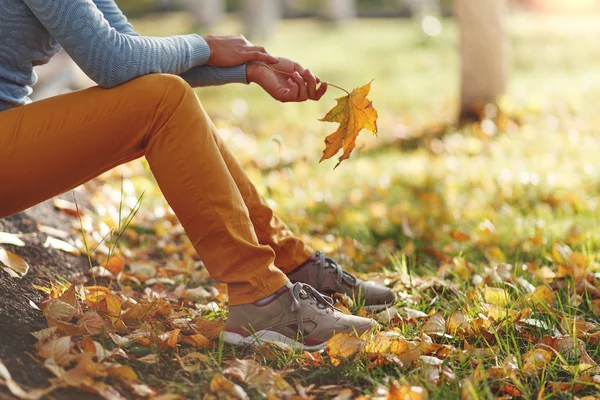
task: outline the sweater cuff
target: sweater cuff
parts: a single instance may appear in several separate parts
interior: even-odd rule
[[[204,39],[200,36],[195,34],[191,34],[189,35],[185,35],[186,39],[190,42],[192,49],[191,58],[192,66],[197,66],[206,64],[210,56],[210,49],[208,45]]]
[[[240,65],[232,67],[223,67],[219,70],[221,77],[224,82],[231,83],[239,83],[248,84],[246,72],[246,63]]]

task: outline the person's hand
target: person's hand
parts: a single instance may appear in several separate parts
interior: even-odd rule
[[[323,96],[327,89],[327,83],[322,81],[309,70],[290,60],[283,58],[279,58],[277,63],[269,64],[269,67],[260,62],[248,62],[247,67],[247,81],[256,83],[275,99],[282,102],[301,102],[309,99],[317,101]],[[272,71],[270,67],[281,72]]]
[[[267,63],[276,63],[278,59],[268,54],[264,47],[255,46],[242,35],[207,35],[203,37],[209,47],[211,53],[206,65],[218,66],[222,67],[235,66],[251,61],[259,61]]]

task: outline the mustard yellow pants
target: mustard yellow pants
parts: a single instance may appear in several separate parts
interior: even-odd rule
[[[144,155],[161,189],[212,277],[228,285],[230,305],[251,303],[271,294],[288,282],[286,274],[307,260],[312,250],[292,234],[283,222],[274,214],[222,141],[191,87],[177,75],[154,74],[141,77],[112,89],[95,87],[59,96],[0,112],[0,218],[13,214],[77,186],[116,166]]]

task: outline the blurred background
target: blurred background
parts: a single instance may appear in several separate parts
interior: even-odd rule
[[[337,125],[318,121],[343,93],[332,87],[319,103],[278,104],[254,85],[235,85],[197,89],[198,96],[247,171],[291,227],[309,236],[318,248],[340,249],[367,268],[385,267],[389,254],[402,254],[408,258],[433,247],[453,255],[472,249],[471,258],[484,257],[486,246],[494,242],[507,254],[526,260],[556,240],[587,246],[590,252],[598,248],[597,209],[600,198],[600,144],[598,107],[600,98],[600,2],[591,0],[149,0],[117,0],[139,34],[160,36],[188,33],[241,33],[273,54],[294,59],[324,79],[350,90],[374,80],[370,97],[379,113],[379,136],[363,131],[352,157],[333,171],[336,159],[319,163],[325,136],[337,129]],[[158,218],[168,211],[142,162],[122,166],[89,187],[105,189],[124,177],[132,184],[124,187],[131,204],[145,190],[146,219]],[[39,70],[41,80],[34,93],[40,98],[92,84],[63,56]],[[96,194],[104,205],[111,195]],[[380,257],[361,257],[369,252]]]

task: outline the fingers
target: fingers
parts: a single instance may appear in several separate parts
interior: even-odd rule
[[[303,78],[298,72],[294,72],[291,79],[295,82],[298,87],[298,97],[296,101],[304,101],[308,99],[308,89],[306,83]]]
[[[308,98],[312,100],[316,100],[316,93],[317,79],[313,73],[308,69],[306,69],[302,75],[306,83]]]
[[[265,47],[257,46],[249,46],[244,49],[247,57],[247,61],[260,61],[268,63],[278,63],[278,58],[271,55],[263,48]]]
[[[328,88],[328,86],[327,82],[323,82],[318,89],[317,89],[315,98],[312,100],[318,101],[326,92]]]

